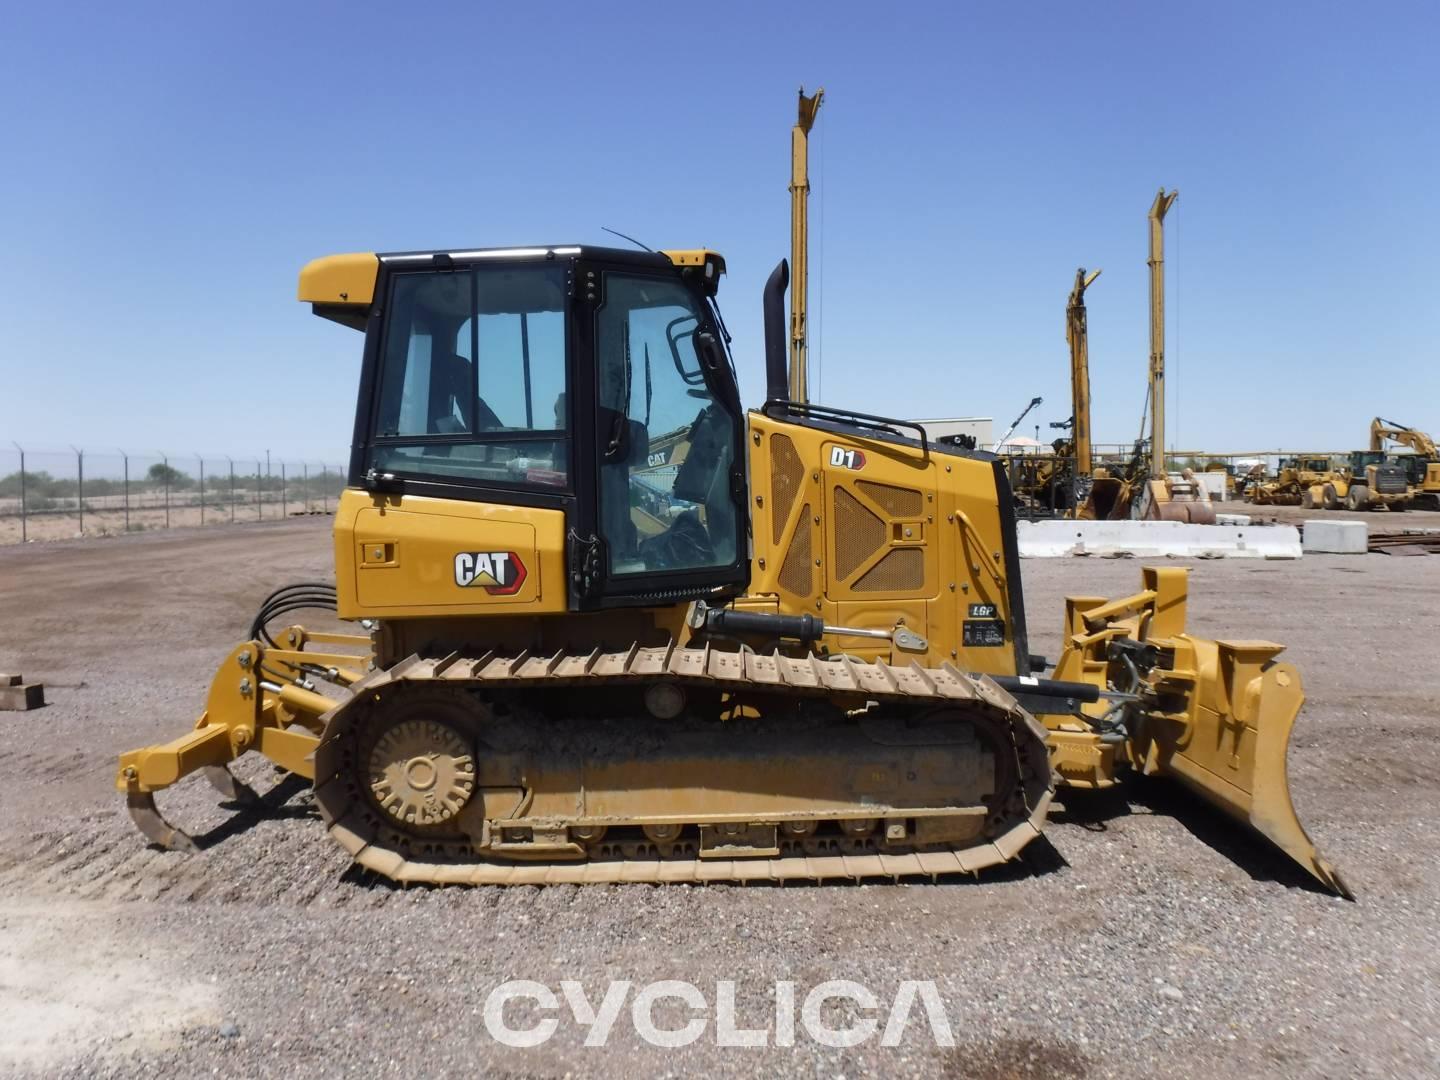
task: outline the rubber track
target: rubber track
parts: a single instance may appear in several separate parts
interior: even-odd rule
[[[951,851],[920,853],[761,857],[730,860],[670,858],[515,863],[492,861],[445,863],[413,861],[377,842],[370,815],[351,803],[350,788],[337,777],[334,747],[346,731],[344,702],[325,716],[325,732],[316,753],[316,804],[332,837],[364,868],[406,884],[530,885],[632,882],[683,883],[925,877],[973,872],[1009,861],[1042,830],[1054,789],[1043,728],[991,679],[970,675],[947,663],[940,668],[866,663],[847,658],[824,660],[670,645],[613,652],[499,655],[429,659],[412,656],[390,668],[373,673],[351,688],[357,696],[400,680],[468,685],[483,689],[592,684],[597,681],[643,683],[661,679],[725,690],[751,689],[769,694],[822,698],[845,708],[859,708],[869,701],[914,703],[927,698],[938,704],[962,704],[1003,724],[1011,732],[1020,763],[1026,815],[1017,815],[995,840]]]

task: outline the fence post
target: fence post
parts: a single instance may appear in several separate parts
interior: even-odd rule
[[[203,455],[196,454],[198,464],[199,482],[200,516],[200,525],[203,526],[205,519],[205,485],[204,462]]]
[[[281,510],[280,517],[283,519],[288,513],[286,482],[286,467],[283,461],[280,463],[281,481]]]
[[[264,483],[261,477],[259,460],[256,460],[256,494],[257,522],[263,519],[262,504],[262,495]]]
[[[21,522],[22,528],[22,544],[28,542],[27,511],[26,482],[25,452],[18,442],[12,442],[19,453],[20,471]]]
[[[83,539],[84,533],[83,473],[83,450],[72,445],[72,449],[77,453],[77,499],[79,526],[79,534]]]
[[[130,530],[129,482],[128,463],[128,456],[123,449],[119,449],[123,463],[123,498],[124,520],[124,530],[127,535]]]
[[[163,451],[159,451],[162,461],[163,468],[162,472],[164,496],[165,526],[167,530],[171,527],[170,510],[170,469],[168,463],[168,455]]]
[[[322,471],[321,475],[322,487],[322,511],[328,514],[328,490],[327,481],[329,466],[322,464]]]
[[[305,513],[309,514],[310,508],[310,492],[308,484],[308,463],[302,463],[302,489],[304,493],[304,505]]]
[[[271,475],[270,450],[267,448],[266,453],[265,480],[263,485],[259,484],[257,477],[257,486],[260,487],[262,492],[268,487]],[[260,514],[257,509],[257,516]],[[257,474],[258,472],[258,462],[257,464]],[[283,519],[283,512],[281,516]]]
[[[229,502],[230,520],[232,524],[235,519],[234,467],[233,459],[227,456],[227,461],[229,464]]]

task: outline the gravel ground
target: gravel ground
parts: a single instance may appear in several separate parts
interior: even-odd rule
[[[179,734],[194,721],[215,666],[273,584],[331,574],[327,523],[305,521],[0,549],[0,668],[46,681],[50,707],[0,718],[0,1073],[15,1075],[497,1075],[548,1077],[604,1073],[1118,1077],[1226,1072],[1230,1076],[1431,1076],[1440,1068],[1440,826],[1433,812],[1440,780],[1440,670],[1434,649],[1440,558],[1309,557],[1299,562],[1206,561],[1194,565],[1190,621],[1197,634],[1284,640],[1310,694],[1289,754],[1293,797],[1313,837],[1357,891],[1358,903],[1336,900],[1205,808],[1155,782],[1100,799],[1070,796],[1022,863],[973,882],[819,887],[622,886],[400,891],[351,871],[292,781],[270,792],[264,812],[227,811],[199,779],[166,793],[162,805],[205,845],[197,857],[150,851],[130,826],[111,784],[117,752]],[[700,989],[714,1018],[721,980],[734,980],[740,1025],[773,1028],[775,982],[794,981],[799,999],[823,980],[854,979],[888,1005],[903,980],[933,980],[943,998],[956,1046],[937,1047],[919,1009],[898,1046],[825,1047],[800,1030],[791,1046],[719,1047],[711,1026],[690,1046],[665,1050],[641,1040],[626,1008],[603,1048],[591,1047],[563,1005],[555,1037],[528,1050],[497,1044],[481,1019],[487,994],[505,979],[578,980],[595,1005],[612,980],[683,979]],[[1140,566],[1131,560],[1028,560],[1023,571],[1035,649],[1056,655],[1062,595],[1131,592]],[[691,1014],[670,1001],[654,1011],[660,1027],[679,1027]],[[247,762],[241,773],[269,785],[261,763]]]

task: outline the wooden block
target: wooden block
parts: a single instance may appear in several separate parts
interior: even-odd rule
[[[21,676],[0,673],[0,687],[13,686],[21,685],[23,681]]]
[[[43,684],[36,683],[27,685],[13,684],[0,684],[0,711],[26,711],[41,707],[45,704],[44,699]]]

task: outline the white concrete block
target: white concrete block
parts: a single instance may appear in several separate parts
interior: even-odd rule
[[[1216,513],[1216,525],[1249,526],[1252,520],[1250,515],[1234,513]]]
[[[1365,521],[1349,521],[1329,519],[1316,519],[1303,522],[1303,548],[1305,552],[1351,554],[1364,554],[1368,549],[1368,527]]]
[[[1073,555],[1133,555],[1139,557],[1237,557],[1283,559],[1301,558],[1302,551],[1299,530],[1292,526],[1199,525],[1164,521],[1086,521],[1054,520],[1017,524],[1021,558],[1054,557]]]

